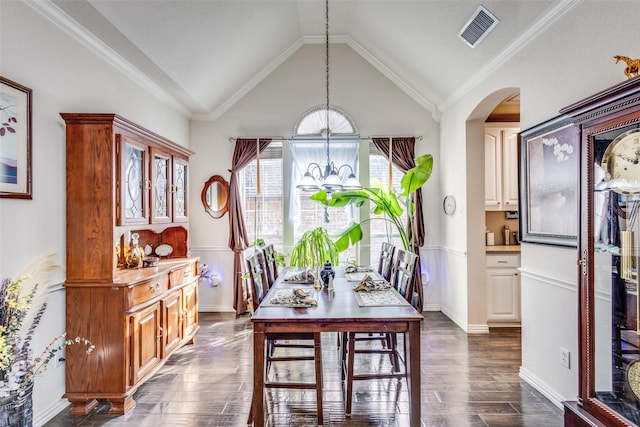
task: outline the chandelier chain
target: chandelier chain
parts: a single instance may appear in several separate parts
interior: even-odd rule
[[[329,113],[330,106],[329,97],[330,88],[329,83],[329,0],[326,0],[326,26],[325,30],[326,52],[326,105],[326,148],[327,164],[330,164],[329,142],[330,138]]]

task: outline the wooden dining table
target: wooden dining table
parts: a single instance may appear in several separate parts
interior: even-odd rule
[[[421,413],[421,400],[420,323],[424,318],[413,306],[405,305],[360,306],[354,294],[353,287],[356,283],[348,281],[344,273],[344,268],[335,267],[336,271],[333,290],[324,287],[317,291],[312,285],[289,283],[283,280],[284,274],[275,282],[252,317],[254,338],[254,378],[252,415],[254,426],[264,426],[265,420],[264,390],[265,334],[275,332],[388,332],[404,333],[407,344],[406,362],[410,415],[410,427],[420,427]],[[269,303],[272,295],[283,288],[298,288],[310,291],[310,296],[317,301],[317,306],[305,307],[297,307],[275,306]]]

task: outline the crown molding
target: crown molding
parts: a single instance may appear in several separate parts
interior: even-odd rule
[[[528,28],[507,47],[483,68],[473,74],[471,78],[457,90],[451,94],[448,98],[437,106],[439,111],[445,111],[461,99],[515,55],[525,48],[526,46],[552,26],[558,20],[585,0],[566,0],[559,2]]]
[[[191,115],[191,110],[155,83],[140,70],[112,49],[63,11],[50,0],[26,0],[25,3],[66,33],[82,44],[106,62],[154,96],[171,107],[181,112],[187,116]]]

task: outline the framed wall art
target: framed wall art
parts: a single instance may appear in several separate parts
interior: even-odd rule
[[[523,242],[536,243],[576,247],[578,230],[578,212],[579,140],[579,128],[567,116],[559,116],[521,132],[520,137],[520,226]]]
[[[26,87],[0,76],[0,198],[15,198],[32,199],[31,122],[32,104],[32,90]]]

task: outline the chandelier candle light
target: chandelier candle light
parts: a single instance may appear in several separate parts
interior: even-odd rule
[[[326,49],[326,129],[326,165],[324,169],[317,163],[310,163],[304,175],[297,188],[307,191],[316,191],[324,188],[327,192],[338,191],[344,189],[361,189],[362,185],[356,177],[352,167],[347,164],[336,167],[330,157],[330,112],[329,89],[329,11],[328,0],[325,1],[326,21],[326,29],[325,33]],[[350,172],[345,181],[340,178],[340,172],[347,169]]]

